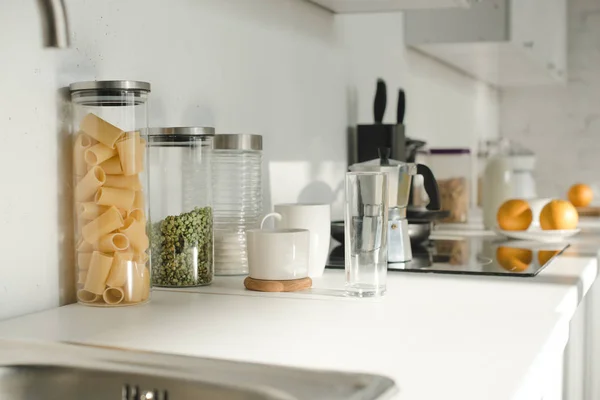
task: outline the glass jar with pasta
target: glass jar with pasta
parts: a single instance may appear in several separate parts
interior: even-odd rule
[[[150,197],[151,201],[150,214],[153,222],[149,230],[153,256],[151,262],[153,285],[164,287],[185,287],[207,285],[213,281],[213,224],[211,170],[211,162],[214,127],[162,127],[150,128],[148,137],[149,157]]]
[[[151,293],[150,244],[146,229],[150,224],[146,192],[147,184],[147,108],[146,103],[150,88],[150,83],[133,81],[90,81],[70,84],[71,99],[73,106],[73,146],[74,218],[75,222],[77,295],[78,303],[95,306],[122,306],[140,304],[148,301]]]

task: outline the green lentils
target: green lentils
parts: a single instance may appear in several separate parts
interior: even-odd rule
[[[153,284],[157,286],[194,286],[211,284],[213,276],[213,240],[212,211],[210,207],[196,207],[192,211],[175,216],[168,216],[163,220],[153,224],[150,232],[151,238],[152,257],[151,259]]]

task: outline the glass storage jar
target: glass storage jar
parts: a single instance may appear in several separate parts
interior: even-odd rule
[[[470,184],[472,180],[472,161],[470,149],[466,148],[433,148],[429,149],[428,164],[435,176],[438,184],[441,201],[441,208],[450,212],[450,215],[441,222],[463,223],[467,222],[470,204]]]
[[[152,285],[166,287],[185,287],[207,285],[212,282],[214,273],[213,256],[213,222],[211,172],[211,157],[214,128],[206,127],[174,127],[170,128],[151,128],[148,135],[150,190],[150,215],[153,222],[150,231],[152,256]]]
[[[217,134],[214,140],[213,184],[214,196],[215,240],[215,271],[217,275],[240,275],[248,273],[248,265],[246,245],[246,230],[258,227],[262,212],[262,136],[249,134]]]
[[[73,108],[73,169],[77,274],[77,298],[79,303],[96,306],[121,306],[144,303],[150,299],[151,280],[148,262],[150,255],[146,227],[148,223],[146,138],[147,130],[147,100],[150,89],[150,83],[133,81],[91,81],[70,84],[70,89]]]

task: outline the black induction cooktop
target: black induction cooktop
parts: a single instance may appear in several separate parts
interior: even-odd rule
[[[424,273],[432,273],[532,277],[536,275],[567,248],[570,244],[550,244],[515,241],[508,241],[494,237],[466,237],[449,240],[430,240],[422,244],[412,246],[413,260],[407,263],[388,263],[388,271],[398,271]],[[327,268],[344,268],[344,248],[342,244],[332,249],[327,262]]]

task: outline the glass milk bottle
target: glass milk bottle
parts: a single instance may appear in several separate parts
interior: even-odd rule
[[[146,230],[148,223],[146,138],[147,130],[147,100],[150,89],[150,83],[133,81],[91,81],[70,84],[70,90],[73,107],[72,142],[73,149],[72,158],[76,251],[77,298],[79,303],[94,306],[124,306],[144,303],[150,299],[151,280],[148,262],[150,257],[149,240]]]

